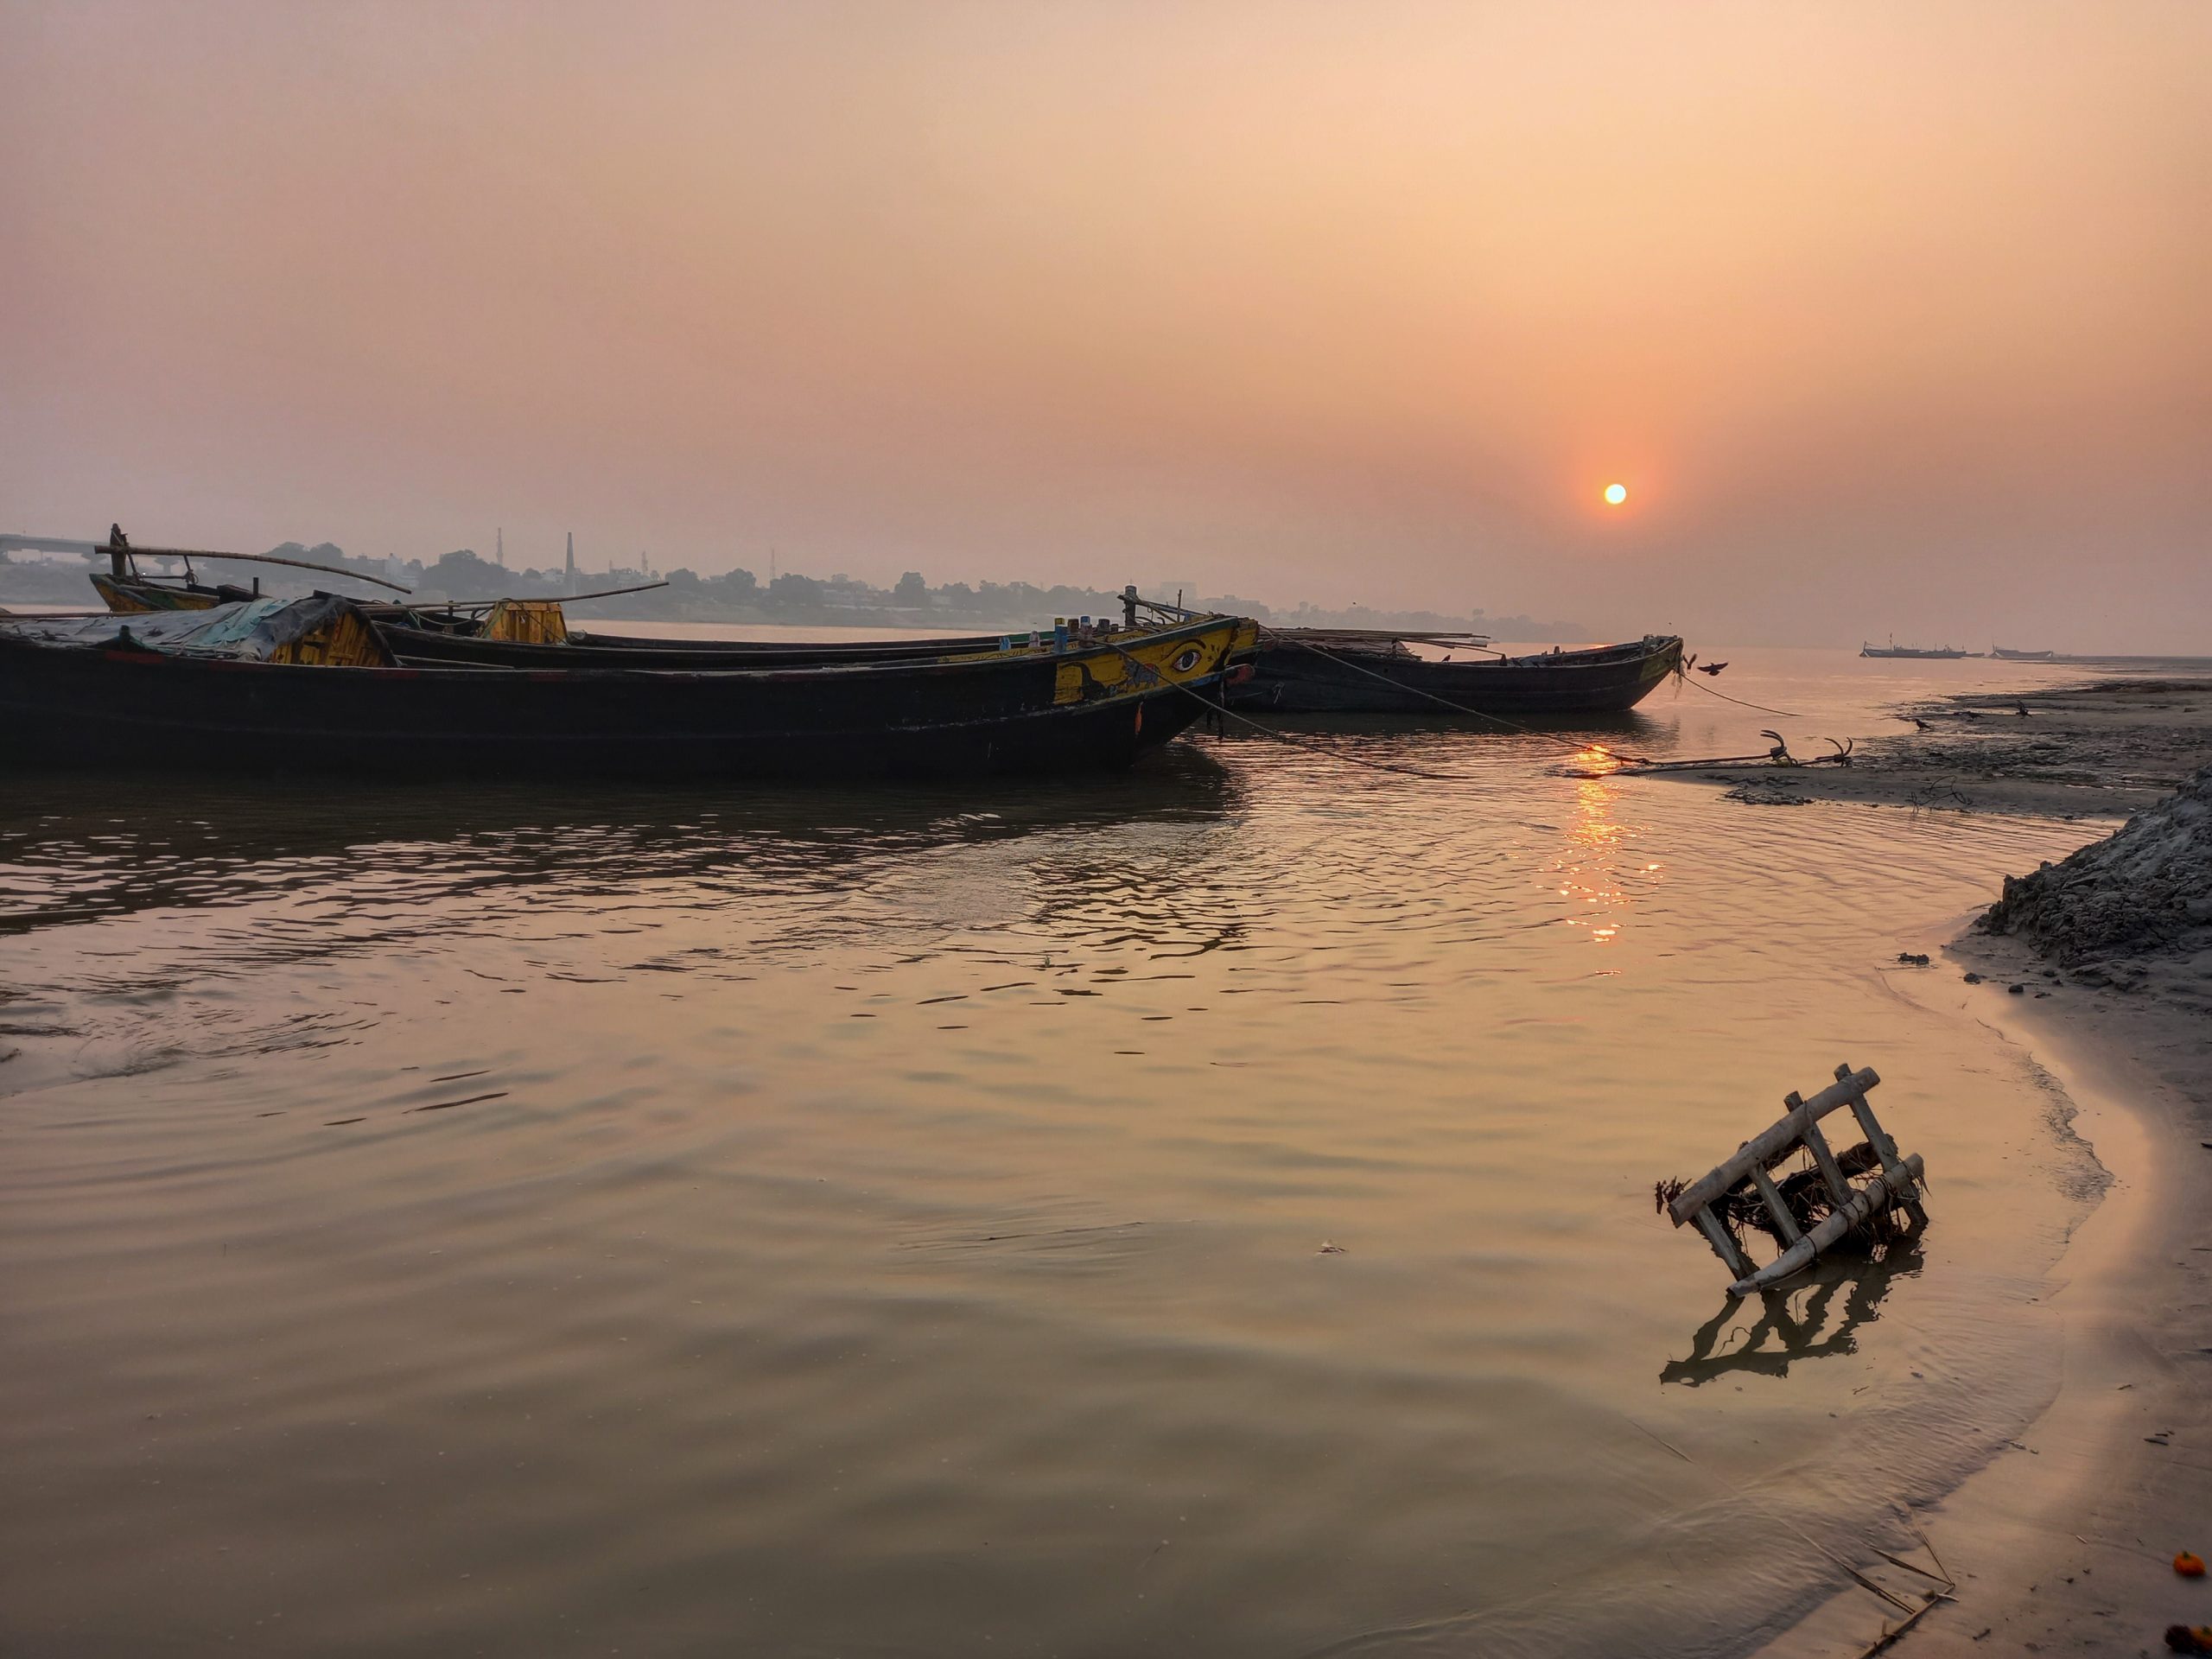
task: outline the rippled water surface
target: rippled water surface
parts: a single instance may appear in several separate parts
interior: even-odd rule
[[[0,855],[0,1649],[27,1653],[1557,1654],[1720,1650],[1814,1597],[1864,1542],[2001,1440],[2053,1385],[2037,1284],[2088,1189],[2033,1067],[1954,1006],[1950,971],[1894,963],[2019,869],[2101,828],[1830,806],[1751,807],[1695,785],[1565,775],[1563,748],[1521,736],[1346,725],[1180,744],[1128,777],[935,791],[650,792],[7,779]],[[1936,1182],[1923,1248],[1824,1273],[1755,1332],[1704,1246],[1653,1214],[1653,1180],[1699,1173],[1846,1060],[1882,1071],[1878,1105]],[[1792,734],[1876,731],[1879,703],[1931,685],[2031,685],[2052,670],[1739,652],[1719,689],[1812,715]],[[1685,689],[1602,736],[1649,753],[1741,753],[1773,719]]]

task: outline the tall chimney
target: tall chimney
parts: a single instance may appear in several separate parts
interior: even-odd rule
[[[566,575],[566,591],[572,595],[577,591],[576,569],[574,549],[573,531],[567,533]]]

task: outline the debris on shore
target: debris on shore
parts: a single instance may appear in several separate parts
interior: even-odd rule
[[[1848,755],[1725,757],[1726,761],[1678,761],[1620,770],[1620,773],[1722,785],[1732,799],[1758,806],[1832,800],[1921,810],[2020,814],[2069,819],[2122,817],[2151,805],[2212,759],[2212,678],[2145,676],[2017,693],[1970,694],[1911,703],[1896,712],[1910,730],[1874,738]]]

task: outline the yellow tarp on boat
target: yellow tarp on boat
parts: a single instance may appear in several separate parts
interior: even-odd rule
[[[566,644],[569,635],[561,603],[555,601],[503,599],[496,602],[486,616],[481,637],[486,639],[524,644],[549,645]]]

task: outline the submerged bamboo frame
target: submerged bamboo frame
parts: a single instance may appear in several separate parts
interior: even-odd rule
[[[1856,1071],[1840,1064],[1834,1083],[1808,1101],[1794,1091],[1785,1097],[1786,1115],[1670,1201],[1667,1211],[1675,1227],[1694,1222],[1733,1277],[1730,1292],[1741,1297],[1796,1274],[1853,1230],[1894,1208],[1904,1208],[1917,1226],[1928,1219],[1919,1200],[1925,1172],[1919,1155],[1904,1156],[1874,1115],[1866,1096],[1881,1080],[1871,1067]],[[1713,1207],[1748,1180],[1762,1200],[1785,1247],[1774,1261],[1760,1268],[1750,1260]],[[1770,1173],[1772,1166],[1802,1148],[1818,1168],[1834,1209],[1808,1230],[1800,1229]],[[1819,1125],[1821,1119],[1848,1105],[1881,1166],[1855,1186],[1842,1172]]]

